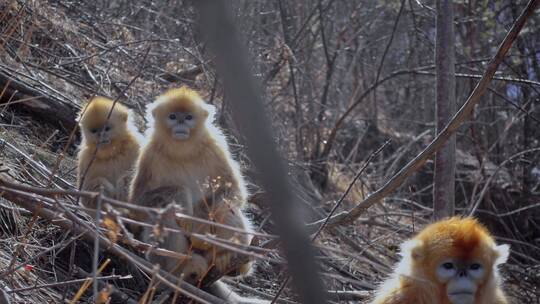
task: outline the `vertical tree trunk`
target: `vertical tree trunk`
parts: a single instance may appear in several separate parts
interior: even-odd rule
[[[456,111],[455,92],[455,71],[454,64],[455,60],[453,10],[453,4],[451,0],[438,0],[436,5],[437,13],[437,19],[436,46],[435,55],[437,79],[436,80],[436,130],[438,134],[445,126]],[[455,158],[456,140],[455,135],[452,135],[444,147],[436,153],[435,160],[434,183],[434,192],[433,196],[434,204],[434,218],[438,219],[454,215],[455,195]]]

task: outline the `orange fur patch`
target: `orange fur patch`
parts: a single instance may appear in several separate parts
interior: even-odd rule
[[[428,226],[414,238],[423,242],[424,252],[432,257],[437,256],[442,254],[454,257],[467,258],[475,258],[479,255],[483,256],[491,254],[493,250],[494,241],[485,227],[479,223],[475,218],[464,218],[454,217],[449,219],[437,222]]]

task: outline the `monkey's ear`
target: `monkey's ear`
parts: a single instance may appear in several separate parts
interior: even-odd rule
[[[157,107],[153,107],[151,110],[151,112],[150,112],[153,118],[156,118],[157,114]]]
[[[423,256],[422,252],[424,247],[422,241],[414,239],[411,239],[401,244],[400,249],[400,254],[402,257],[400,261],[396,267],[396,273],[401,274],[407,275],[411,273],[413,264],[418,262]]]
[[[78,122],[79,126],[82,122],[82,120],[84,112],[84,107],[78,114],[76,120],[76,122]]]
[[[81,123],[82,120],[85,113],[90,105],[90,104],[92,100],[86,102],[84,106],[82,107],[77,116],[77,122]]]
[[[413,260],[418,260],[422,258],[424,256],[423,251],[424,246],[422,241],[414,239],[410,239],[412,240],[405,241],[401,246],[401,254],[403,257],[410,258]]]
[[[501,245],[495,246],[495,248],[494,249],[497,255],[497,257],[495,261],[495,266],[502,264],[506,262],[509,256],[510,252],[510,246],[506,244]]]
[[[213,121],[215,116],[216,110],[215,106],[212,105],[205,102],[203,102],[202,109],[203,109],[203,113],[205,118],[208,118],[209,121]]]
[[[122,112],[124,111],[120,112],[120,117],[123,122],[127,122],[129,114],[128,112]]]
[[[200,111],[199,109],[200,116],[201,116],[205,119],[207,119],[209,115],[209,113],[206,109],[206,107],[202,108]]]
[[[167,105],[169,101],[169,97],[165,94],[160,96],[156,98],[156,100],[146,106],[146,118],[147,120],[156,118],[158,114],[158,109]]]

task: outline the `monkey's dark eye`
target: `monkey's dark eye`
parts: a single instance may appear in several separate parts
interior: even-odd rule
[[[448,262],[446,263],[445,263],[442,265],[444,269],[445,269],[449,270],[454,268],[454,267],[453,263]]]
[[[106,126],[104,130],[107,131],[108,131],[112,128],[110,126]]]
[[[176,118],[176,114],[172,113],[171,114],[170,113],[168,117],[170,118],[168,119],[175,120]]]
[[[94,129],[96,128],[92,129],[91,128],[90,132],[95,134],[96,133],[98,132],[98,129]]]
[[[185,119],[188,120],[192,120],[193,118],[194,117],[190,114],[186,115]]]
[[[470,269],[473,270],[478,270],[483,266],[479,265],[481,264],[475,263],[471,265],[470,264]]]

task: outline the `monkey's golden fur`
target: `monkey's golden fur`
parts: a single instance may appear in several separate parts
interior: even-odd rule
[[[131,130],[128,122],[129,110],[121,104],[116,104],[109,119],[107,117],[113,105],[112,100],[102,97],[97,97],[90,100],[79,116],[79,124],[82,135],[82,141],[79,148],[77,174],[78,185],[82,190],[99,191],[102,187],[106,196],[116,199],[126,201],[129,191],[130,182],[135,163],[137,159],[140,147],[139,143],[135,135]],[[99,134],[107,125],[110,140],[106,143],[99,144]],[[83,200],[83,204],[92,207],[90,202]]]
[[[486,228],[472,218],[460,218],[456,217],[440,221],[429,225],[412,239],[402,245],[402,260],[391,278],[384,283],[379,290],[373,304],[451,304],[446,292],[446,285],[438,281],[435,271],[440,262],[450,259],[458,259],[481,262],[485,269],[485,273],[474,296],[474,304],[504,304],[508,303],[501,289],[498,276],[497,265],[505,261],[508,251],[507,245],[497,246]]]
[[[232,158],[222,131],[212,124],[214,110],[212,106],[205,103],[195,91],[184,87],[170,90],[160,97],[146,110],[150,123],[150,140],[144,147],[138,160],[136,173],[132,185],[130,196],[132,202],[153,207],[162,207],[171,202],[171,198],[184,209],[184,212],[190,215],[243,229],[250,231],[249,223],[241,210],[247,199],[247,190],[238,165]],[[171,263],[171,258],[158,258],[159,263],[168,271],[177,270],[185,276],[202,276],[210,266],[214,265],[220,273],[235,273],[246,274],[251,268],[250,262],[237,269],[230,269],[230,262],[234,254],[229,251],[213,246],[197,239],[176,233],[167,235],[160,243],[162,247],[179,252],[186,252],[195,247],[207,263],[202,263],[198,253],[190,254],[201,263],[197,266],[195,261],[175,261]],[[167,221],[166,226],[178,229],[182,229],[201,234],[209,234],[247,246],[253,236],[199,223]],[[166,120],[170,113],[190,113],[194,118],[195,124],[188,138],[182,140],[175,138]],[[185,267],[196,272],[188,274]],[[145,240],[149,236],[143,234]],[[205,269],[201,273],[197,270]]]

